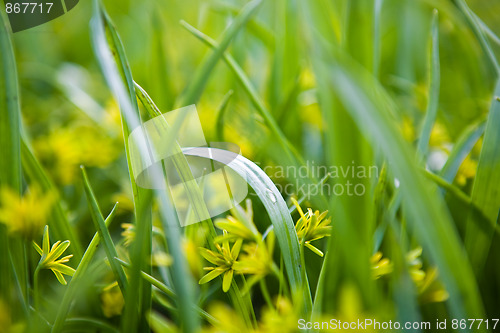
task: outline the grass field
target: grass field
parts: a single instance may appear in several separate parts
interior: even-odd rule
[[[12,33],[4,8],[0,19],[0,332],[319,332],[346,329],[359,332],[493,332],[500,329],[500,247],[499,243],[500,175],[500,3],[492,0],[319,0],[131,1],[83,0],[63,16],[28,30]],[[187,150],[198,139],[212,147],[239,148],[229,164],[221,149]],[[248,195],[238,204],[213,213],[223,199],[236,200],[235,180]],[[219,167],[227,182],[216,185],[209,176]],[[145,147],[133,139],[142,126],[147,137]],[[175,122],[165,117],[180,108]],[[199,157],[213,151],[212,161]]]

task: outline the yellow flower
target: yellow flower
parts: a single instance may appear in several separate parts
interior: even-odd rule
[[[121,315],[125,302],[122,294],[119,288],[117,283],[112,283],[104,288],[100,296],[101,300],[101,305],[103,312],[104,316],[109,318],[114,316]]]
[[[34,248],[41,256],[41,258],[36,269],[35,276],[40,269],[49,269],[53,272],[60,283],[66,285],[67,283],[63,275],[63,274],[71,276],[74,274],[75,270],[70,267],[65,265],[73,255],[68,255],[60,259],[58,259],[66,250],[71,245],[69,240],[63,241],[65,242],[58,241],[50,247],[49,233],[48,226],[45,226],[42,242],[42,248],[34,242],[33,243]]]
[[[50,167],[54,175],[59,182],[63,184],[71,184],[75,177],[79,165],[83,164],[88,166],[105,167],[117,157],[119,152],[117,144],[99,130],[93,127],[87,126],[80,126],[71,128],[60,128],[43,137],[40,137],[35,143],[35,147],[40,156],[41,160]]]
[[[228,232],[223,235],[217,236],[214,242],[219,243],[225,240],[229,240],[234,241],[240,238],[247,240],[256,240],[260,234],[254,234],[245,224],[230,215],[225,218],[220,218],[215,221],[215,226],[220,229]]]
[[[266,239],[266,242],[255,243],[251,243],[243,246],[243,250],[245,254],[241,255],[239,260],[234,263],[233,267],[238,274],[253,274],[255,277],[250,285],[251,285],[261,278],[268,274],[272,271],[273,261],[272,259],[275,241],[275,237],[273,232],[270,232]]]
[[[199,280],[199,284],[203,284],[212,280],[222,274],[224,274],[223,279],[223,291],[227,292],[230,288],[234,273],[233,265],[238,257],[243,241],[242,239],[238,239],[231,249],[228,241],[224,241],[222,245],[216,244],[215,245],[218,251],[217,253],[204,248],[200,248],[201,255],[208,261],[217,267],[206,267],[203,269],[210,271]]]
[[[263,312],[261,322],[259,326],[259,332],[279,333],[296,332],[297,330],[297,323],[298,319],[297,315],[294,310],[293,306],[289,299],[282,296],[278,296],[276,300],[276,309],[272,309],[266,307]]]
[[[332,227],[330,225],[331,221],[330,218],[326,219],[325,218],[328,212],[328,210],[320,214],[318,210],[313,213],[312,209],[308,208],[307,214],[305,214],[295,198],[292,198],[292,202],[296,207],[301,217],[297,222],[295,227],[299,241],[319,256],[323,257],[323,252],[311,244],[311,242],[317,240],[330,236]]]
[[[429,142],[429,146],[434,147],[440,148],[444,146],[445,144],[450,142],[450,138],[448,134],[448,132],[446,128],[442,123],[436,122],[431,131],[430,139]]]
[[[409,117],[405,116],[403,116],[401,127],[401,132],[404,138],[405,139],[409,142],[413,142],[415,139],[416,134],[415,133],[415,129],[413,125],[412,121]]]
[[[206,327],[201,332],[208,333],[231,333],[235,332],[242,333],[251,333],[254,331],[247,326],[240,316],[231,308],[225,304],[220,302],[216,302],[210,306],[208,312],[215,318],[216,322],[214,326]]]
[[[423,302],[441,302],[448,299],[449,295],[442,284],[437,280],[438,274],[437,268],[431,268],[426,271],[422,270],[422,263],[420,257],[422,253],[422,247],[417,247],[417,248],[409,252],[406,257],[407,261],[410,266],[410,274],[417,288],[419,299]]]
[[[38,186],[32,185],[22,198],[14,191],[9,188],[5,187],[0,190],[0,222],[5,224],[11,233],[19,234],[29,239],[33,239],[46,222],[47,218],[51,211],[52,206],[57,196],[53,192],[43,193]]]
[[[472,159],[471,158],[469,154],[464,160],[460,166],[456,176],[456,181],[459,185],[463,186],[466,185],[468,179],[473,178],[475,178],[474,177],[476,173],[478,162]]]
[[[377,252],[370,258],[372,275],[373,279],[377,279],[384,275],[390,274],[391,273],[393,268],[391,263],[389,259],[385,258],[381,258],[384,256],[381,252]]]

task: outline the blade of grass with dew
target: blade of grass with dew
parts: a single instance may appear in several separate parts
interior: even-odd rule
[[[486,128],[486,120],[482,119],[468,126],[459,137],[452,149],[445,164],[440,172],[441,177],[448,182],[452,182],[454,180],[461,165],[465,159],[470,153],[475,145],[483,134]]]
[[[416,167],[408,146],[397,130],[386,109],[389,97],[385,95],[385,100],[380,97],[386,93],[369,76],[350,62],[339,56],[339,64],[331,66],[331,82],[337,91],[339,97],[358,125],[369,138],[371,143],[379,145],[384,153],[395,176],[400,180],[402,200],[414,231],[418,239],[437,265],[443,281],[450,295],[448,303],[452,316],[463,318],[482,316],[484,312],[473,273],[469,262],[465,259],[466,255],[450,217],[444,206],[443,200],[438,194],[436,188],[427,180]],[[376,87],[377,93],[373,94],[373,87]]]
[[[301,272],[301,268],[300,247],[294,225],[285,201],[274,184],[266,174],[257,165],[240,155],[230,154],[230,161],[226,160],[229,156],[224,151],[214,148],[183,148],[184,154],[191,156],[208,157],[207,153],[207,149],[209,149],[215,152],[220,151],[222,154],[211,154],[212,158],[216,161],[223,163],[247,180],[248,184],[252,187],[268,212],[271,221],[274,227],[274,231],[280,246],[293,296],[296,304],[301,305],[301,309],[304,314],[309,315],[312,308],[312,301],[309,287],[305,282]]]
[[[96,198],[92,189],[85,170],[82,165],[81,168],[85,193],[94,224],[99,234],[100,238],[104,242],[104,247],[110,266],[117,281],[124,298],[126,297],[128,283],[122,266],[113,259],[118,256],[117,252],[110,234],[107,228]]]
[[[3,11],[0,15],[0,126],[0,147],[2,147],[2,158],[0,158],[0,188],[9,188],[19,195],[21,194],[21,180],[20,135],[20,114],[19,93],[17,73],[17,68],[9,29]],[[7,300],[11,299],[9,291],[11,284],[11,265],[9,259],[9,239],[7,226],[0,222],[0,273],[0,296]],[[23,270],[17,274],[21,281],[19,281],[23,292],[22,299],[27,299],[27,286],[26,269]],[[17,263],[23,263],[25,258],[17,258],[17,254],[13,264],[17,267]]]
[[[57,200],[54,205],[48,222],[49,226],[51,226],[51,233],[58,239],[66,239],[70,240],[72,248],[72,252],[76,260],[80,260],[82,255],[82,247],[78,237],[77,237],[73,228],[67,218],[60,200]],[[31,150],[25,138],[21,137],[21,156],[22,166],[24,173],[31,182],[38,184],[44,193],[56,192],[57,190],[47,174]]]
[[[101,239],[98,232],[96,232],[88,246],[73,275],[65,291],[52,327],[51,332],[54,333],[60,332],[62,327],[71,308],[74,297],[81,281],[84,277],[88,267],[96,251]],[[116,214],[118,204],[117,202],[105,220],[106,229],[110,227],[109,226],[113,220]]]
[[[435,9],[433,13],[431,28],[431,32],[428,70],[429,88],[427,108],[417,145],[417,149],[423,159],[427,156],[430,137],[432,128],[435,122],[438,110],[439,101],[440,79],[439,39],[439,23],[437,10]]]
[[[134,244],[131,248],[131,256],[133,267],[129,275],[131,282],[135,286],[128,294],[122,324],[123,329],[133,333],[139,324],[141,330],[147,330],[146,314],[151,305],[151,291],[150,286],[143,284],[140,278],[140,270],[150,272],[150,267],[143,258],[150,256],[152,244],[152,218],[150,213],[150,194],[148,190],[138,187],[134,180],[131,168],[128,140],[130,129],[140,125],[140,114],[135,93],[135,89],[131,72],[120,37],[114,27],[112,22],[101,3],[96,0],[94,4],[94,12],[91,24],[91,35],[95,53],[105,77],[112,89],[117,85],[121,86],[120,95],[114,90],[115,96],[119,96],[118,101],[120,106],[122,118],[122,128],[132,190],[134,197],[134,212],[137,230],[137,234],[144,238],[136,238]],[[138,313],[136,309],[136,303],[140,304]]]
[[[471,196],[473,204],[481,210],[484,214],[492,223],[496,223],[499,214],[500,204],[500,193],[499,189],[500,179],[500,137],[500,99],[500,80],[498,80],[495,90],[487,122],[482,146]],[[479,276],[480,276],[492,241],[494,230],[492,229],[486,231],[480,230],[474,220],[479,218],[476,213],[471,212],[467,220],[466,240],[465,244],[471,261]]]
[[[108,85],[119,103],[122,112],[125,143],[130,175],[133,189],[137,189],[132,174],[128,144],[129,127],[135,128],[141,125],[138,113],[133,105],[137,105],[133,83],[129,71],[125,81],[128,87],[128,92],[114,58],[112,54],[117,54],[116,44],[109,44],[106,35],[106,31],[110,31],[109,26],[105,27],[99,3],[94,1],[94,14],[91,24],[92,31],[91,38],[95,54]],[[162,191],[156,191],[155,195],[159,203],[160,216],[167,236],[170,253],[173,257],[172,281],[177,294],[181,296],[178,301],[181,325],[185,332],[192,332],[198,330],[199,320],[192,306],[195,302],[195,290],[192,279],[190,276],[180,242],[181,234],[174,208],[168,196]],[[111,32],[115,34],[115,40],[119,40],[114,28]],[[120,61],[122,69],[124,62]],[[123,51],[122,46],[118,50]],[[136,268],[133,272],[139,272]]]
[[[255,12],[263,0],[254,0],[247,3],[236,17],[228,28],[224,32],[221,37],[219,48],[215,49],[206,59],[201,66],[195,73],[194,77],[190,82],[184,93],[180,96],[176,106],[184,106],[196,103],[199,99],[210,76],[217,63],[221,58],[233,39]]]
[[[182,153],[181,149],[175,139],[175,129],[178,129],[183,121],[183,114],[175,120],[172,129],[166,120],[158,124],[161,128],[157,131],[168,133],[168,137],[161,143],[166,146],[172,146],[174,154],[172,156],[172,160],[180,178],[183,182],[183,184],[188,195],[191,209],[190,212],[194,213],[198,220],[209,215],[204,201],[202,192],[197,184],[191,181],[194,179],[185,156]],[[251,322],[248,313],[252,311],[249,296],[242,296],[234,280],[230,289],[229,295],[233,303],[250,327]],[[162,114],[145,90],[135,82],[136,88],[137,96],[144,106],[149,114],[153,117],[163,116]],[[209,233],[207,237],[207,241],[212,250],[216,250],[213,243],[216,233],[211,220],[208,219],[200,222],[204,225],[208,227]]]

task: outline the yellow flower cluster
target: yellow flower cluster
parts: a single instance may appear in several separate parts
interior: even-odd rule
[[[410,251],[406,256],[406,260],[409,270],[410,275],[414,283],[419,295],[419,299],[423,302],[441,302],[447,300],[449,295],[441,283],[437,280],[438,274],[437,268],[433,267],[425,271],[422,269],[423,265],[421,260],[422,248],[418,247]],[[376,279],[388,274],[392,273],[393,266],[389,259],[383,257],[382,252],[377,252],[372,257],[370,263],[371,263],[372,277]]]
[[[43,193],[41,189],[36,185],[32,185],[26,191],[23,196],[19,196],[16,192],[9,188],[5,187],[0,190],[0,222],[6,225],[10,233],[23,236],[28,239],[33,239],[40,231],[45,224],[50,213],[53,205],[56,199],[56,194],[52,192]]]

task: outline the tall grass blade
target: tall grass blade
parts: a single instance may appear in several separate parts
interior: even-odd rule
[[[424,159],[427,154],[429,142],[432,128],[435,122],[438,110],[439,101],[440,79],[439,39],[439,34],[438,25],[439,23],[437,10],[434,10],[433,15],[431,29],[431,35],[429,65],[429,86],[428,103],[426,112],[417,147],[419,152]]]
[[[483,310],[474,276],[469,262],[464,259],[466,255],[449,215],[445,209],[444,204],[436,189],[422,174],[416,167],[410,149],[398,132],[387,110],[386,102],[390,97],[381,98],[382,90],[377,87],[377,94],[373,94],[373,89],[366,86],[379,87],[368,75],[340,56],[338,65],[331,66],[330,76],[332,84],[335,88],[341,101],[357,124],[374,145],[379,145],[382,151],[387,158],[392,171],[401,183],[400,189],[404,206],[416,236],[438,267],[444,283],[450,295],[448,305],[453,316],[464,318],[483,315]]]
[[[116,32],[113,28],[111,31],[109,22],[105,25],[103,21],[103,12],[96,0],[94,7],[95,11],[91,24],[92,32],[91,36],[95,54],[108,85],[119,103],[124,121],[122,121],[130,175],[133,189],[136,197],[140,190],[135,183],[132,174],[128,144],[129,128],[135,128],[141,125],[140,117],[138,113],[134,84],[125,62],[124,52]],[[174,208],[168,195],[163,191],[155,191],[155,195],[158,200],[161,218],[168,241],[170,253],[173,257],[172,280],[176,293],[184,296],[179,298],[178,303],[182,329],[186,332],[192,332],[197,330],[199,326],[199,319],[192,306],[195,302],[195,287],[188,270],[181,244],[181,233]],[[132,262],[133,267],[130,274],[139,275],[140,279],[140,272],[137,268],[137,263]],[[124,319],[124,323],[134,321],[135,311]],[[108,44],[107,32],[116,37]],[[134,330],[133,325],[126,325],[125,329]],[[113,54],[121,54],[122,58],[113,58]],[[122,71],[117,68],[116,59]],[[136,211],[140,204],[136,202]],[[127,75],[122,75],[125,68]],[[136,213],[136,219],[140,216]],[[148,273],[148,267],[144,271]]]
[[[459,137],[450,153],[446,162],[440,172],[441,177],[448,182],[452,182],[454,179],[461,165],[465,159],[470,153],[477,142],[484,132],[486,127],[486,120],[482,119],[481,120],[468,126]]]
[[[21,169],[20,146],[20,110],[17,72],[17,68],[10,35],[3,11],[0,14],[0,123],[0,146],[2,150],[2,156],[0,159],[0,187],[10,188],[21,195]],[[9,292],[10,289],[11,267],[9,260],[9,241],[7,233],[7,227],[2,223],[0,226],[0,273],[0,295],[6,299],[10,299]],[[26,280],[23,272],[20,278]],[[22,289],[25,289],[25,283],[22,283]],[[25,296],[28,290],[24,290]]]
[[[122,328],[129,332],[133,332],[139,323],[141,331],[147,329],[146,313],[149,309],[151,304],[151,289],[149,285],[144,284],[140,276],[141,269],[149,273],[150,267],[147,261],[142,259],[150,256],[152,244],[152,220],[150,212],[150,191],[138,187],[134,180],[131,168],[128,140],[130,130],[141,125],[141,117],[135,95],[135,87],[130,69],[121,40],[111,20],[99,1],[95,0],[94,5],[94,14],[91,23],[91,35],[95,53],[108,84],[117,98],[120,106],[122,118],[122,128],[131,184],[134,197],[134,209],[137,232],[136,240],[131,248],[131,258],[133,267],[130,272],[130,282],[137,286],[128,293],[127,298],[125,312],[122,323]],[[140,318],[136,309],[136,303],[138,303]]]
[[[472,191],[472,202],[486,217],[491,222],[495,225],[498,218],[500,206],[500,193],[499,189],[500,177],[500,110],[500,79],[496,86],[486,126],[482,147]],[[480,230],[474,220],[480,218],[473,210],[469,216],[467,221],[466,240],[466,247],[473,266],[480,276],[490,247],[494,231],[494,229]]]
[[[55,333],[60,332],[63,326],[67,316],[71,308],[72,302],[79,286],[86,273],[88,267],[96,251],[101,239],[98,232],[96,232],[88,246],[72,277],[72,278],[67,287],[62,300],[59,306],[56,318],[52,327],[51,333]],[[115,205],[105,221],[106,228],[108,228],[116,214],[118,202]]]
[[[124,297],[126,296],[128,283],[122,267],[114,258],[118,256],[116,249],[102,214],[86,173],[85,169],[81,167],[82,172],[83,182],[87,200],[94,224],[99,234],[100,239],[103,241],[106,254],[111,268]]]

